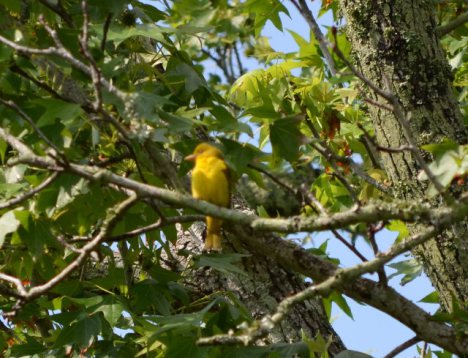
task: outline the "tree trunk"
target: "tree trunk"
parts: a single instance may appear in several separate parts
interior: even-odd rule
[[[409,121],[413,137],[418,146],[431,143],[439,143],[445,139],[451,139],[461,144],[467,143],[467,135],[451,82],[453,76],[437,35],[432,2],[421,0],[389,0],[359,1],[341,0],[342,10],[347,23],[346,32],[351,43],[355,60],[361,72],[370,80],[383,89],[390,90],[398,97],[407,114],[410,114]],[[468,301],[468,223],[466,219],[465,222],[444,232],[435,239],[415,249],[413,253],[424,265],[426,273],[439,292],[442,305],[447,311],[452,309],[452,296],[462,303]],[[420,169],[412,153],[407,151],[402,153],[382,153],[383,165],[391,181],[394,192],[397,196],[407,201],[422,200],[426,197],[427,186],[416,178]],[[390,147],[396,147],[407,144],[401,126],[394,114],[376,106],[369,106],[369,112],[379,145]],[[386,103],[372,92],[365,95],[381,103]],[[414,233],[421,229],[417,225],[409,229]],[[386,88],[386,77],[392,88]]]

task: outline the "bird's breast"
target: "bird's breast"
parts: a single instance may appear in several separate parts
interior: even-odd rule
[[[223,160],[215,157],[211,158],[201,158],[197,160],[192,176],[192,193],[195,198],[207,201],[220,206],[229,206],[229,184],[227,176],[227,167]]]

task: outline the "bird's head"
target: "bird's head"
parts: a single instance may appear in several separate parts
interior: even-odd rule
[[[210,157],[210,156],[222,158],[222,153],[219,149],[212,145],[208,143],[205,142],[198,145],[197,146],[194,150],[192,154],[185,157],[184,159],[188,161],[195,161],[199,157]]]

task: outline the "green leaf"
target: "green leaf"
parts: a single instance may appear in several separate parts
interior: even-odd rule
[[[291,30],[288,30],[288,31],[294,39],[297,44],[299,47],[299,58],[303,58],[302,59],[306,58],[311,57],[319,58],[317,48],[317,42],[314,35],[312,33],[310,37],[310,41],[305,40],[302,36]]]
[[[146,319],[151,322],[155,323],[157,326],[153,326],[154,332],[149,341],[149,345],[156,340],[159,335],[170,330],[179,329],[191,330],[192,329],[197,329],[206,324],[203,321],[206,314],[212,307],[224,299],[219,297],[212,301],[201,310],[193,313],[183,314],[179,314],[167,316],[147,316]],[[138,319],[140,321],[142,320]]]
[[[420,300],[419,302],[429,303],[438,304],[440,303],[439,296],[439,292],[437,291],[433,291]]]
[[[0,248],[2,247],[6,236],[7,235],[16,231],[20,225],[20,221],[16,218],[14,211],[8,211],[0,217]]]
[[[151,306],[158,312],[164,315],[168,316],[172,313],[172,309],[167,297],[168,291],[167,286],[158,283],[154,280],[148,279],[137,283],[132,288],[131,293],[133,297],[132,303],[136,312],[143,312],[149,310]]]
[[[226,149],[225,154],[225,158],[228,163],[236,172],[238,176],[239,176],[247,170],[247,166],[252,163],[254,159],[264,155],[262,152],[255,147],[249,144],[242,144],[227,138],[220,138],[221,141]]]
[[[428,147],[437,154],[435,160],[428,166],[430,171],[441,185],[445,188],[456,178],[465,176],[468,172],[468,145],[464,145],[460,146],[456,145],[454,149],[445,150],[448,148],[453,148],[454,144],[451,142],[442,143],[444,144],[427,146]],[[431,197],[439,194],[431,180],[429,187],[428,194]],[[425,171],[421,171],[418,176],[418,180],[429,180],[429,178]]]
[[[41,99],[32,102],[40,106],[45,108],[45,112],[41,116],[36,123],[39,128],[47,126],[53,124],[56,120],[65,121],[63,120],[73,119],[82,114],[83,110],[81,109],[80,105],[72,103],[66,102],[56,99],[47,99]]]
[[[279,14],[282,12],[289,16],[289,13],[287,9],[280,1],[276,0],[248,0],[244,5],[249,13],[255,14],[255,35],[258,36],[263,28],[267,21],[271,21],[275,26],[278,30],[282,31],[282,25],[281,20]]]
[[[54,343],[53,347],[57,348],[65,345],[74,344],[84,348],[90,346],[97,337],[101,331],[102,326],[101,319],[98,314],[88,316],[80,317],[77,322],[73,323],[69,327],[64,327],[58,336]]]
[[[335,303],[336,303],[341,310],[348,316],[352,319],[354,320],[354,318],[351,309],[348,304],[344,296],[341,294],[335,291],[330,295],[330,299]]]
[[[392,220],[388,225],[387,223],[386,228],[391,231],[395,231],[399,233],[398,234],[397,241],[401,241],[409,236],[409,232],[407,227],[405,223],[399,220]]]
[[[437,157],[442,155],[446,152],[452,150],[456,150],[459,146],[459,144],[454,141],[450,140],[445,140],[444,142],[440,143],[423,145],[421,148],[431,153],[435,156]]]
[[[17,13],[19,14],[21,10],[21,2],[19,2],[16,0],[0,0],[0,4],[5,6],[5,7],[13,12]]]
[[[390,279],[394,277],[400,275],[404,275],[399,284],[404,285],[412,281],[422,273],[422,264],[417,261],[418,260],[412,259],[402,261],[395,263],[387,265],[393,268],[397,271],[388,277]]]
[[[45,351],[47,347],[45,347],[32,337],[28,336],[26,336],[26,343],[24,344],[14,344],[11,350],[11,357],[18,357],[33,356],[37,354],[39,354]]]
[[[244,257],[246,257],[250,255],[238,254],[203,254],[193,259],[195,268],[210,267],[223,273],[228,274],[234,274],[247,275],[236,263],[240,261]]]
[[[193,128],[196,123],[192,120],[172,113],[165,112],[161,110],[158,112],[159,116],[169,125],[170,132],[179,133],[189,132]]]
[[[182,89],[184,89],[184,95],[189,97],[192,93],[201,88],[208,88],[205,79],[197,72],[193,66],[191,66],[175,56],[172,56],[169,61],[167,65],[166,72],[166,78],[169,83]]]
[[[298,127],[302,119],[295,117],[289,117],[276,120],[270,127],[270,138],[273,149],[273,156],[276,158],[280,157],[290,162],[293,162],[297,160],[299,155],[299,147],[301,144],[303,137]]]
[[[90,308],[92,313],[102,312],[103,315],[107,322],[113,327],[117,324],[124,310],[122,303],[113,296],[106,296],[103,301],[103,302],[97,305]]]
[[[147,119],[153,119],[156,115],[160,113],[165,113],[161,108],[162,106],[168,104],[172,104],[172,102],[166,98],[153,93],[145,92],[141,91],[136,94],[133,99],[134,107],[138,116]]]
[[[137,36],[142,36],[150,38],[155,40],[159,42],[166,42],[164,35],[165,32],[172,32],[171,28],[166,28],[154,25],[140,24],[133,27],[126,27],[115,25],[111,26],[108,31],[107,36],[108,41],[113,41],[117,47],[124,41],[129,38]],[[98,25],[94,26],[94,30],[99,36],[103,36],[102,28],[103,30],[103,23]]]
[[[314,339],[310,338],[306,336],[304,332],[302,332],[302,337],[303,341],[307,344],[309,351],[315,353],[321,353],[320,357],[324,358],[328,358],[329,357],[328,353],[328,349],[331,344],[334,338],[330,335],[326,341],[319,332]]]
[[[115,325],[119,319],[124,309],[124,308],[120,301],[114,296],[93,296],[86,298],[79,298],[67,297],[67,299],[75,303],[86,307],[86,311],[90,314],[94,314],[98,312],[102,312],[105,318],[111,326]]]

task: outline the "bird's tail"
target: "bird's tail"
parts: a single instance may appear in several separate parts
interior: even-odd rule
[[[222,220],[208,216],[206,217],[207,227],[207,233],[204,248],[205,251],[222,251],[221,242],[221,232]]]

